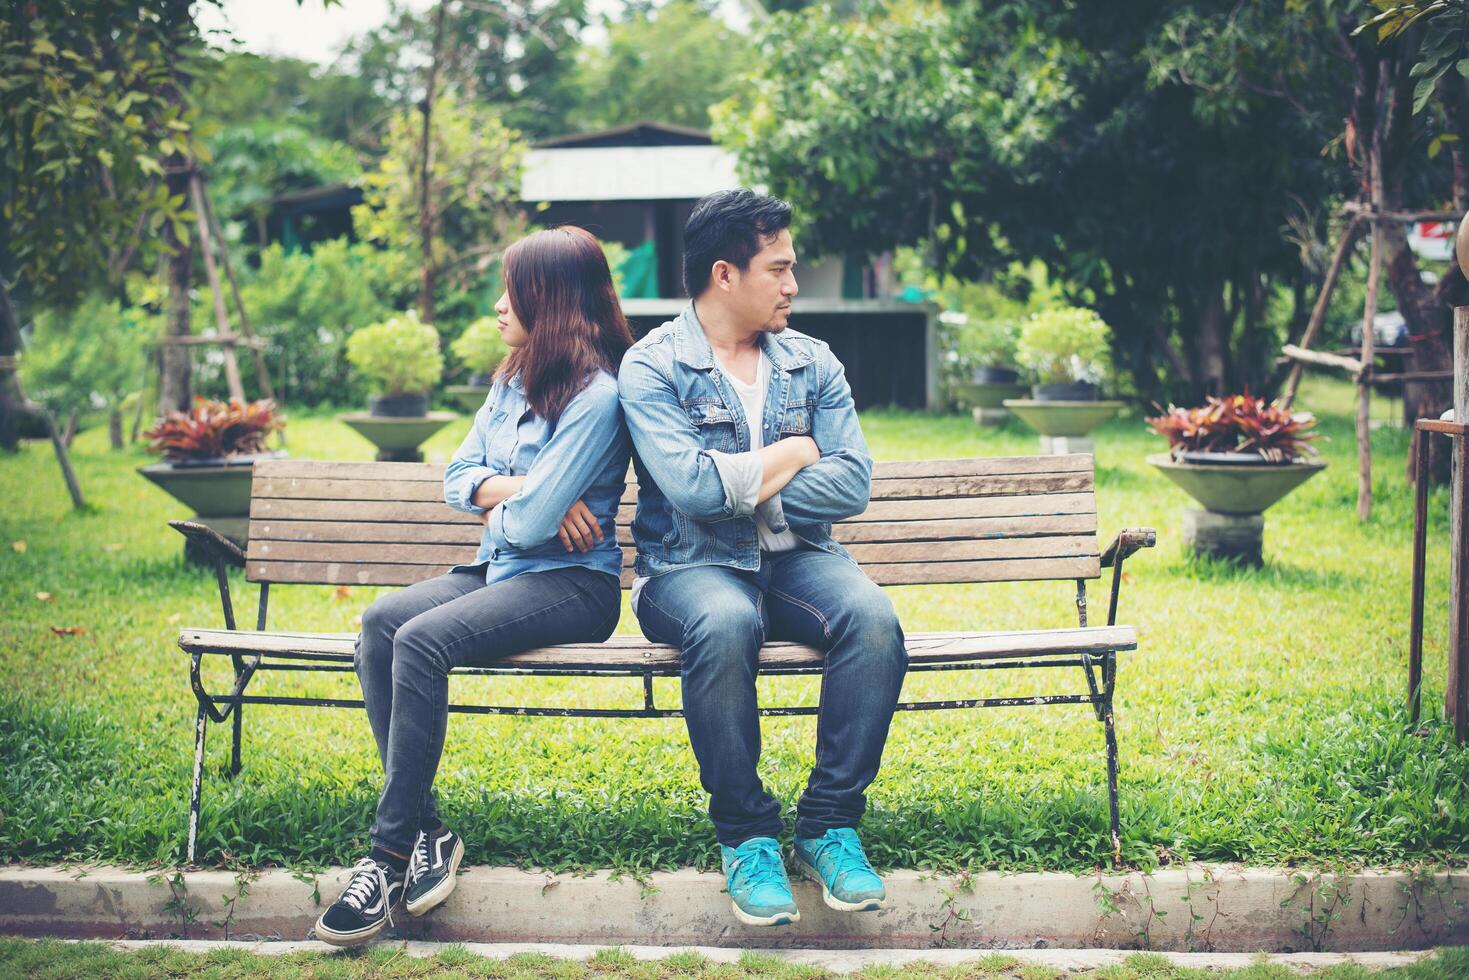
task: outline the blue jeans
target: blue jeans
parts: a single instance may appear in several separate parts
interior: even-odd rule
[[[373,844],[399,854],[409,854],[420,829],[434,829],[438,823],[432,789],[446,734],[449,673],[457,666],[485,666],[506,655],[547,645],[603,641],[614,631],[622,605],[618,578],[580,565],[522,574],[487,585],[482,565],[425,580],[380,598],[365,611],[353,659],[386,777],[371,835]]]
[[[682,689],[685,718],[719,841],[732,848],[753,837],[779,837],[783,828],[779,803],[765,789],[757,773],[761,744],[756,687],[759,648],[766,639],[795,641],[826,650],[818,721],[815,765],[797,807],[796,836],[821,837],[827,829],[857,826],[865,809],[865,791],[875,777],[908,663],[903,633],[889,598],[847,558],[804,547],[792,552],[763,554],[758,572],[719,566],[695,566],[653,577],[645,585],[638,600],[639,623],[648,639],[676,646],[682,650]]]

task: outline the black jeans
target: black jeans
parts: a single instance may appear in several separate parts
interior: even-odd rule
[[[694,566],[650,578],[639,595],[638,618],[647,638],[679,647],[682,652],[682,688],[685,719],[719,841],[732,848],[753,837],[779,837],[783,826],[779,803],[766,790],[756,771],[762,745],[755,685],[759,650],[766,638],[807,644],[826,651],[818,717],[815,765],[797,807],[796,837],[815,838],[834,828],[856,828],[865,810],[865,791],[876,775],[908,663],[902,630],[890,600],[852,561],[815,549],[763,554],[760,570],[751,573],[722,566]]]
[[[408,855],[420,829],[432,829],[438,822],[432,789],[446,734],[449,671],[462,666],[485,666],[506,655],[547,645],[605,640],[615,630],[621,607],[620,583],[616,577],[580,566],[522,574],[487,586],[482,569],[451,572],[384,596],[365,611],[354,658],[368,717],[387,777],[371,832],[373,845]]]

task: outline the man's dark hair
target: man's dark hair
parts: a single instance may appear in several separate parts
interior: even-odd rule
[[[713,262],[725,260],[743,271],[748,269],[750,261],[774,236],[791,224],[792,209],[785,201],[743,189],[715,192],[697,202],[685,227],[683,279],[685,288],[690,296],[696,296],[708,286]]]

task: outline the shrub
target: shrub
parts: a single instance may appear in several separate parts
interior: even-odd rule
[[[1171,405],[1162,415],[1146,419],[1153,431],[1166,437],[1170,444],[1170,454],[1176,459],[1186,452],[1221,452],[1256,453],[1274,462],[1289,462],[1317,452],[1309,443],[1318,433],[1308,431],[1316,425],[1316,418],[1309,412],[1293,413],[1275,403],[1268,403],[1247,393],[1220,398],[1209,397],[1205,405],[1186,409]]]
[[[27,393],[57,412],[100,410],[117,411],[125,397],[143,387],[147,373],[146,346],[157,325],[143,309],[123,308],[118,302],[92,295],[70,310],[40,310],[35,317],[32,335],[20,361],[20,371]]]
[[[443,359],[440,350],[438,333],[433,326],[420,321],[415,311],[409,311],[356,330],[347,340],[347,360],[362,374],[376,383],[383,395],[426,392],[437,383],[443,370]]]
[[[409,254],[340,239],[317,243],[312,252],[285,253],[278,244],[262,250],[259,268],[242,289],[244,302],[258,333],[267,341],[266,358],[278,396],[295,404],[346,404],[360,401],[364,392],[353,384],[345,357],[346,340],[351,331],[386,318],[412,301],[417,291],[417,267]],[[239,363],[248,391],[255,384],[253,359],[244,355]],[[208,390],[210,377],[198,379]]]
[[[227,403],[199,398],[188,412],[169,412],[146,432],[149,452],[161,454],[169,462],[213,459],[265,452],[268,434],[284,428],[285,423],[271,400],[261,400],[243,404],[234,399]]]
[[[450,349],[457,359],[473,373],[491,373],[509,351],[500,335],[496,318],[486,316],[473,321],[458,338],[451,342]]]
[[[1075,381],[1100,382],[1108,364],[1110,345],[1110,330],[1097,314],[1089,309],[1074,307],[1037,312],[1022,324],[1017,347],[1017,356],[1021,365],[1029,370],[1039,383],[1065,383]]]

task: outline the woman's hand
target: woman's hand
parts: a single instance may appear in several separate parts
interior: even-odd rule
[[[584,553],[588,551],[597,543],[604,539],[604,535],[596,518],[581,500],[577,500],[566,513],[557,532],[558,537],[567,551],[577,550]]]

